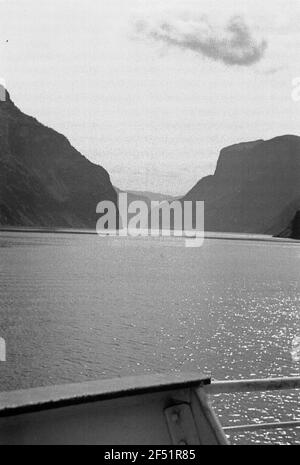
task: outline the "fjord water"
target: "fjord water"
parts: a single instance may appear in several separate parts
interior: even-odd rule
[[[300,248],[296,242],[246,240],[206,239],[201,248],[185,248],[183,240],[176,238],[118,238],[79,234],[2,232],[0,236],[0,336],[6,340],[7,362],[0,362],[0,391],[157,372],[196,371],[211,375],[213,379],[242,379],[299,375],[299,359],[297,355],[297,338],[300,334],[300,299],[299,284]],[[263,421],[290,420],[300,418],[299,393],[295,391],[216,396],[212,402],[223,424],[237,424]],[[267,432],[245,433],[230,437],[233,442],[257,442],[300,443],[300,429]]]

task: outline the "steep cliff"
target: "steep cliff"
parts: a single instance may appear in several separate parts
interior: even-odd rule
[[[76,150],[63,135],[43,125],[33,118],[22,113],[13,103],[7,90],[6,98],[0,102],[0,225],[40,227],[61,227],[94,228],[99,217],[96,213],[96,204],[102,200],[111,200],[115,203],[117,199],[117,195],[110,181],[109,175],[103,167],[93,164]]]
[[[277,234],[285,228],[300,207],[300,137],[288,135],[277,137],[267,141],[259,140],[252,142],[237,144],[221,150],[216,169],[214,175],[203,178],[190,190],[182,200],[205,200],[205,230],[214,231]]]

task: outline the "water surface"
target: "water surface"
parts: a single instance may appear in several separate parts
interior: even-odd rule
[[[94,235],[7,232],[0,232],[0,336],[6,339],[8,361],[0,363],[0,390],[7,390],[157,372],[196,371],[211,375],[215,379],[257,378],[299,375],[299,360],[291,355],[295,338],[300,335],[299,282],[300,248],[296,243],[247,240],[206,239],[202,248],[185,248],[181,239],[125,238],[99,237]],[[213,403],[223,424],[295,419],[300,417],[299,396],[297,392],[221,396],[215,397]],[[235,435],[232,441],[255,442],[300,443],[300,429],[256,434]]]

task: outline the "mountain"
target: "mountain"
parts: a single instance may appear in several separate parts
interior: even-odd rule
[[[26,115],[19,110],[12,101],[8,92],[0,90],[0,95],[6,99],[0,98],[0,225],[7,226],[82,228],[94,229],[99,216],[96,212],[96,205],[103,200],[110,200],[117,204],[117,195],[120,191],[112,186],[108,172],[103,167],[94,164],[77,151],[63,135],[41,124],[34,118]],[[221,150],[214,175],[202,179],[180,200],[205,200],[205,230],[210,231],[280,234],[292,229],[292,221],[300,207],[300,137],[287,135],[266,141],[261,140],[233,145]],[[128,201],[143,200],[149,205],[151,200],[163,200],[164,196],[147,192],[128,192]]]
[[[116,205],[117,195],[111,183],[109,175],[103,167],[94,164],[77,151],[64,136],[40,123],[34,118],[26,115],[19,110],[11,100],[9,93],[5,90],[5,99],[0,100],[0,225],[38,227],[91,228],[95,228],[99,214],[96,214],[96,205],[102,200],[112,200]]]
[[[151,201],[158,201],[160,202],[168,200],[170,201],[175,200],[178,198],[170,195],[159,193],[148,191],[128,191],[128,194],[131,194],[137,197],[140,197],[148,199]]]
[[[205,200],[205,231],[213,231],[270,234],[277,234],[286,228],[295,214],[300,208],[300,137],[289,135],[285,135],[265,141],[260,140],[232,145],[221,150],[214,175],[202,178],[181,200]]]

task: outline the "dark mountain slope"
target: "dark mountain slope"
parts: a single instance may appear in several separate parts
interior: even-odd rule
[[[64,136],[41,124],[35,119],[22,113],[14,104],[6,91],[6,101],[0,101],[0,225],[50,227],[95,228],[96,222],[99,216],[95,212],[97,203],[102,200],[111,200],[115,203],[117,199],[117,195],[112,185],[108,174],[105,169],[90,162],[75,149]]]
[[[283,230],[300,206],[300,137],[287,135],[267,141],[260,140],[253,142],[237,144],[223,149],[220,154],[214,175],[203,178],[192,188],[182,200],[205,200],[205,230],[212,231],[258,233],[276,234]]]

